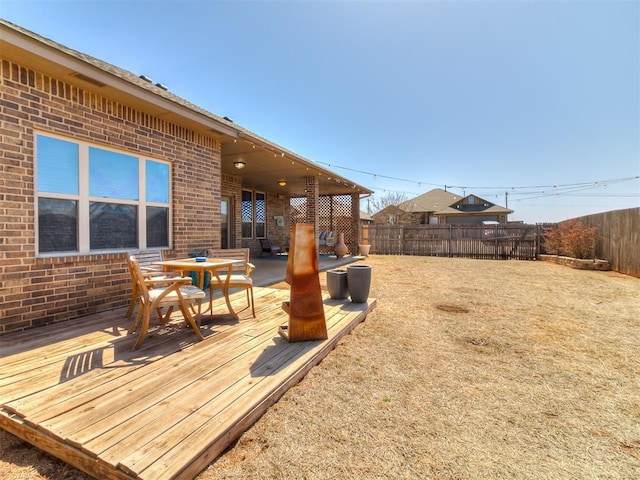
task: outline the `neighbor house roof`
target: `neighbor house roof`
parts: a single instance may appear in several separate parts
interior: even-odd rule
[[[399,206],[403,211],[412,213],[431,212],[436,212],[446,207],[463,198],[459,196],[438,188],[436,188],[414,198],[399,204]]]
[[[480,198],[475,195],[469,195],[464,197],[436,188],[412,199],[405,201],[397,206],[405,212],[414,213],[430,213],[438,215],[446,215],[451,216],[456,215],[460,215],[499,214],[509,214],[514,212],[510,209],[499,206]],[[460,209],[455,207],[455,203],[462,203],[467,197],[473,197],[488,205],[486,209],[480,209],[472,211],[467,208]]]
[[[462,215],[466,216],[471,215],[477,215],[481,214],[483,215],[488,213],[493,214],[509,214],[514,212],[509,209],[497,205],[493,205],[483,210],[470,212],[451,207],[447,207],[438,211],[434,212],[437,215],[446,215],[450,216],[457,215]]]
[[[444,209],[434,213],[438,215],[483,215],[488,213],[495,214],[508,214],[513,213],[513,210],[496,205],[476,195],[470,194]],[[470,198],[474,199],[473,205],[469,201]]]

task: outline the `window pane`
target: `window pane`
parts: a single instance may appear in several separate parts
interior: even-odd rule
[[[229,225],[231,218],[229,214],[229,201],[226,197],[221,200],[221,249],[229,248],[230,240],[230,230]]]
[[[77,144],[40,135],[37,135],[37,187],[40,192],[58,193],[75,195],[79,194],[78,167],[79,148]]]
[[[95,202],[90,202],[90,249],[129,248],[137,248],[137,207],[132,205],[123,205]]]
[[[251,191],[242,190],[242,204],[241,208],[242,222],[242,238],[252,238],[253,210],[253,195]]]
[[[94,147],[89,147],[89,196],[96,197],[118,199],[139,200],[138,183],[138,159],[132,156],[105,150]]]
[[[168,209],[160,207],[147,207],[147,247],[168,247]]]
[[[73,200],[64,200],[44,198],[38,198],[38,228],[39,252],[74,252],[78,250],[77,235],[77,201]]]
[[[256,193],[255,207],[256,215],[256,238],[264,238],[266,235],[266,199],[264,193]]]
[[[149,160],[146,160],[146,202],[165,203],[169,204],[169,165],[162,163]]]

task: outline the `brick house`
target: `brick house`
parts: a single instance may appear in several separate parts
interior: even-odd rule
[[[509,209],[492,203],[475,195],[468,195],[446,207],[435,212],[434,215],[438,219],[440,224],[456,224],[481,225],[485,222],[507,223],[509,214],[514,212]]]
[[[0,188],[2,215],[0,243],[0,334],[70,319],[127,305],[130,284],[124,252],[154,248],[165,249],[168,257],[183,257],[202,248],[249,247],[257,251],[262,236],[280,242],[288,236],[292,205],[304,214],[304,222],[318,225],[321,217],[326,224],[322,228],[333,228],[333,207],[328,216],[322,211],[337,200],[348,206],[351,224],[341,226],[354,252],[358,241],[359,197],[373,192],[261,137],[224,118],[204,110],[171,93],[165,86],[68,48],[0,19],[0,140],[2,144]]]
[[[475,224],[479,225],[487,221],[502,223],[507,223],[508,215],[514,211],[490,202],[475,195],[459,196],[441,189],[436,188],[398,205],[398,209],[404,213],[402,224]]]
[[[388,205],[388,206],[377,212],[371,216],[372,222],[376,224],[391,225],[404,225],[420,223],[419,220],[420,217],[404,210],[400,206],[394,205]]]

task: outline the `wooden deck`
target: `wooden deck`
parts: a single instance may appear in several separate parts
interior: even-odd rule
[[[289,291],[270,288],[256,288],[256,320],[245,309],[237,322],[228,315],[202,326],[205,341],[199,342],[177,313],[169,324],[152,328],[141,349],[131,352],[135,337],[125,333],[130,321],[123,318],[124,308],[37,330],[0,337],[0,427],[97,478],[131,479],[136,478],[154,479],[193,478],[253,423],[292,386],[298,382],[333,349],[341,337],[350,332],[376,306],[375,298],[361,304],[324,298],[329,339],[324,341],[287,343],[277,334],[278,326],[288,322],[280,304],[288,299]],[[245,299],[244,292],[232,296],[234,308],[241,309]],[[215,311],[224,311],[224,302],[218,299],[214,304]]]

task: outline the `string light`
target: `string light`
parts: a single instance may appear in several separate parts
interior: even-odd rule
[[[451,188],[465,190],[498,190],[502,192],[506,190],[523,190],[544,189],[581,188],[585,187],[590,188],[597,188],[599,184],[616,183],[633,180],[639,180],[640,176],[635,176],[609,180],[604,180],[566,184],[548,185],[520,186],[470,186],[452,185],[444,184],[444,190]],[[380,178],[414,184],[421,188],[424,185],[438,187],[442,187],[442,184],[438,184],[395,177],[380,174],[338,165],[333,165],[326,162],[316,162],[330,167],[337,168],[353,172],[371,176],[375,179]],[[542,193],[538,191],[534,193]],[[527,192],[530,194],[535,192]]]

